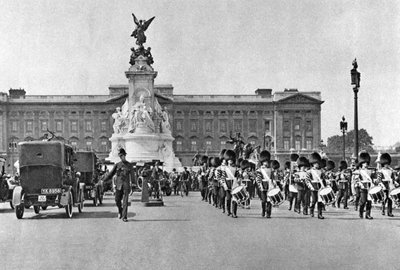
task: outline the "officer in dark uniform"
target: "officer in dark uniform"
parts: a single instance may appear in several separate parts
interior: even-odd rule
[[[126,160],[126,154],[125,149],[121,148],[118,154],[121,160],[120,162],[116,163],[110,173],[106,176],[105,181],[112,178],[116,173],[116,179],[115,183],[116,187],[115,195],[115,199],[119,214],[119,219],[121,219],[125,222],[127,222],[128,202],[130,190],[131,189],[130,182],[130,177],[133,177],[134,171],[132,164]],[[122,200],[122,205],[120,204]]]

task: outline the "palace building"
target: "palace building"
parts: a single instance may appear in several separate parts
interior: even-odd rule
[[[226,142],[239,133],[245,142],[270,150],[272,155],[280,159],[286,158],[293,151],[306,154],[319,148],[321,137],[321,92],[302,92],[295,89],[286,89],[280,92],[274,92],[270,89],[257,89],[253,95],[174,95],[172,85],[155,85],[155,94],[161,105],[167,108],[171,116],[172,135],[175,139],[173,145],[175,154],[184,166],[192,166],[192,159],[196,153],[216,156],[224,148],[232,148]],[[27,95],[25,89],[10,89],[8,93],[0,92],[0,154],[7,156],[7,171],[11,171],[12,165],[18,158],[17,143],[22,141],[41,140],[48,129],[55,134],[55,139],[65,141],[77,149],[93,149],[102,160],[109,156],[111,145],[109,139],[113,132],[113,120],[112,115],[117,107],[121,107],[128,95],[128,85],[111,85],[108,95]]]

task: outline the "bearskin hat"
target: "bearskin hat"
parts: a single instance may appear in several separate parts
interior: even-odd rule
[[[219,158],[222,159],[224,158],[224,155],[226,151],[226,149],[222,149],[220,153]]]
[[[320,163],[320,167],[323,168],[325,168],[327,165],[327,160],[324,158],[322,158]]]
[[[217,167],[221,165],[221,159],[218,157],[213,157],[211,160],[211,166],[216,168]]]
[[[321,160],[322,160],[320,155],[316,152],[313,152],[310,157],[309,162],[310,164],[314,164],[317,163],[321,164]]]
[[[302,167],[310,167],[310,165],[309,161],[306,157],[302,156],[303,157],[299,157],[297,161],[297,165],[299,168]]]
[[[290,169],[291,167],[291,162],[290,161],[286,161],[285,164],[285,169]]]
[[[271,157],[271,155],[269,151],[265,150],[263,150],[262,152],[261,150],[260,157],[260,161],[261,163],[267,161],[269,162]]]
[[[381,165],[386,165],[386,164],[390,165],[391,163],[391,157],[389,153],[383,153],[380,157],[380,161]]]
[[[326,169],[329,170],[333,170],[335,167],[335,162],[332,160],[328,160],[326,165]]]
[[[298,160],[299,156],[298,154],[294,153],[293,152],[290,156],[290,161],[295,162]]]
[[[341,160],[339,163],[339,169],[342,170],[349,168],[348,167],[348,165],[346,161],[345,160]]]
[[[275,170],[280,168],[280,163],[276,160],[272,160],[271,165],[272,169],[276,169]]]
[[[240,167],[243,171],[244,170],[250,167],[251,165],[249,161],[247,160],[242,160],[240,163]]]
[[[127,154],[124,148],[120,148],[119,151],[118,156],[122,156],[122,155],[126,156]]]
[[[232,150],[226,150],[224,154],[224,158],[226,161],[231,160],[233,161],[234,164],[236,160],[236,155],[234,151]]]
[[[369,166],[370,162],[370,158],[371,160],[369,153],[365,152],[360,152],[359,155],[359,162],[358,164],[360,165],[364,163],[367,163]]]
[[[201,161],[201,165],[207,164],[208,158],[207,156],[202,156]]]

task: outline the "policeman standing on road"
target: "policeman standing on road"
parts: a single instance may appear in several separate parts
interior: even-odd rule
[[[105,180],[112,178],[116,173],[116,180],[115,184],[116,186],[115,199],[119,214],[119,218],[126,222],[128,221],[127,216],[129,195],[131,187],[130,184],[130,177],[133,177],[134,171],[132,164],[126,160],[126,154],[125,149],[121,148],[118,154],[121,160],[120,162],[116,163],[110,173],[106,176]],[[122,200],[122,206],[120,205]]]

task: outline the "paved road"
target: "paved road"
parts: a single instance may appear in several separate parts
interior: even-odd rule
[[[273,208],[272,219],[261,218],[259,200],[252,201],[252,209],[239,209],[237,219],[228,217],[210,205],[201,201],[198,193],[192,193],[187,197],[165,197],[165,207],[143,207],[140,202],[131,202],[128,224],[118,220],[112,196],[105,197],[105,205],[95,208],[88,202],[82,214],[75,213],[72,219],[66,219],[63,209],[53,208],[36,215],[31,209],[25,211],[24,219],[18,221],[8,204],[0,204],[0,269],[379,269],[399,269],[400,257],[400,213],[396,211],[394,219],[381,216],[378,210],[373,211],[374,220],[360,220],[356,212],[347,210],[331,208],[325,212],[326,220],[320,220],[288,211],[285,204],[278,208]]]

